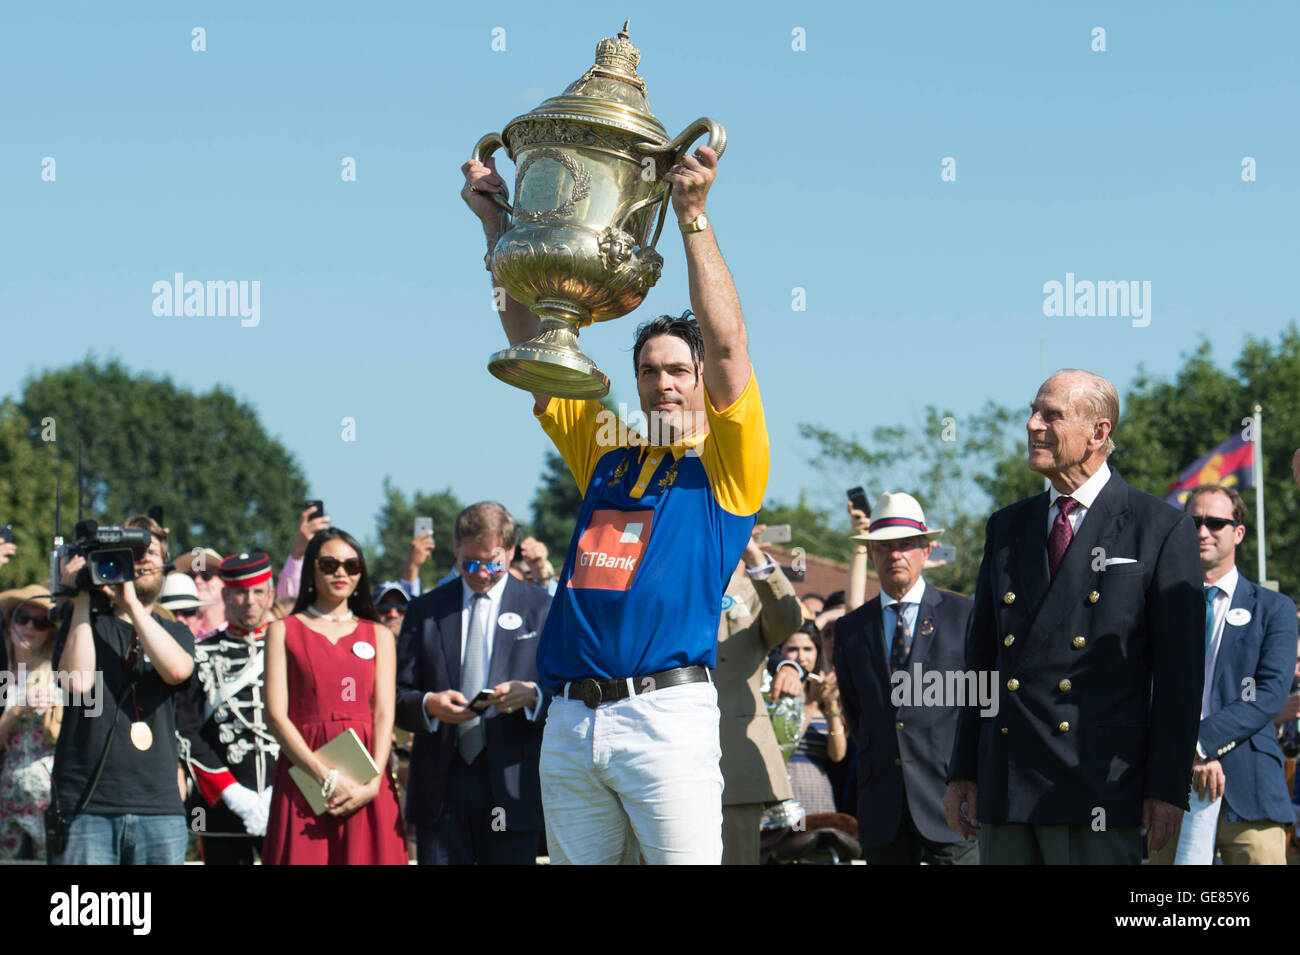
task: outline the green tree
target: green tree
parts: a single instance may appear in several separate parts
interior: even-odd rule
[[[923,506],[929,526],[946,529],[939,542],[956,546],[956,561],[926,574],[936,585],[968,594],[973,588],[983,550],[984,525],[991,510],[1041,490],[1043,482],[1024,466],[1024,434],[1017,413],[989,402],[982,410],[959,421],[956,416],[928,405],[922,422],[913,428],[893,426],[876,428],[868,445],[812,424],[800,424],[800,435],[815,442],[818,449],[811,463],[818,470],[847,487],[860,483],[871,499],[883,491],[907,491]],[[844,560],[844,544],[836,556]]]
[[[583,496],[562,457],[554,451],[547,451],[540,480],[531,504],[531,526],[528,532],[547,546],[552,564],[558,569],[563,561],[580,513]]]
[[[841,515],[841,520],[834,520],[829,513],[809,505],[806,492],[801,490],[797,503],[792,505],[775,501],[762,507],[756,516],[756,523],[770,525],[790,524],[791,528],[790,543],[778,545],[784,548],[803,548],[805,553],[838,561],[846,561],[852,546],[848,539],[851,529],[846,515]]]
[[[410,500],[393,485],[390,478],[385,478],[383,489],[384,502],[376,517],[379,541],[376,555],[371,558],[370,574],[373,583],[388,579],[397,579],[401,574],[407,559],[417,515],[433,517],[435,546],[433,553],[421,568],[420,577],[422,588],[427,590],[453,568],[452,537],[454,523],[463,506],[449,488],[435,493],[415,492]]]
[[[55,444],[38,440],[33,441],[26,421],[17,405],[10,399],[0,402],[0,524],[12,524],[17,551],[9,563],[0,568],[0,590],[35,584],[49,585],[48,560],[55,528],[55,506],[57,477],[61,465],[66,504],[72,503],[63,513],[64,535],[70,538],[75,517],[75,494],[69,492],[73,483],[73,470],[67,461],[60,462]]]
[[[1286,593],[1300,593],[1300,530],[1286,517],[1295,513],[1300,497],[1291,474],[1291,458],[1300,439],[1300,332],[1291,324],[1274,343],[1248,336],[1231,372],[1214,365],[1210,345],[1203,341],[1186,359],[1173,380],[1156,379],[1141,369],[1123,404],[1113,463],[1129,484],[1162,498],[1179,473],[1215,446],[1236,433],[1246,434],[1254,404],[1263,406],[1263,461],[1266,516],[1267,573]],[[1248,507],[1247,536],[1238,550],[1237,561],[1245,574],[1258,580],[1256,552],[1255,489],[1243,489],[1242,494]]]
[[[219,387],[201,395],[174,384],[170,378],[131,373],[116,359],[101,365],[89,357],[76,366],[45,372],[26,382],[20,404],[31,442],[54,444],[64,462],[74,464],[79,441],[84,449],[84,512],[102,523],[118,523],[131,513],[143,513],[149,505],[161,505],[172,536],[172,556],[196,546],[209,546],[224,553],[240,549],[261,549],[276,555],[288,552],[308,485],[295,459],[284,446],[265,433],[253,408]],[[65,515],[76,513],[76,489],[65,482]],[[71,525],[65,520],[65,537],[71,537]],[[48,432],[55,440],[41,441]]]

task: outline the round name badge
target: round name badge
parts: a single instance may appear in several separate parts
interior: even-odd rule
[[[1234,608],[1228,611],[1226,620],[1227,624],[1234,626],[1243,626],[1249,623],[1252,618],[1250,611],[1244,608]]]
[[[728,594],[724,594],[721,603],[721,608],[723,611],[727,611],[731,608],[735,601],[732,595]]]
[[[368,660],[373,659],[376,655],[376,648],[371,644],[363,641],[359,641],[353,644],[352,651],[355,655],[364,660]]]
[[[514,612],[506,612],[498,616],[497,625],[500,629],[509,630],[515,630],[522,626],[523,621],[521,616]]]

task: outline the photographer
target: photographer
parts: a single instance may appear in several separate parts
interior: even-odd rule
[[[194,638],[187,628],[151,612],[162,587],[166,548],[166,532],[149,517],[133,516],[122,527],[148,531],[148,549],[135,555],[135,578],[109,587],[90,588],[84,577],[85,558],[77,555],[65,565],[61,584],[76,591],[55,652],[72,688],[55,754],[53,777],[54,803],[62,820],[46,818],[51,864],[183,864],[188,834],[177,778],[178,764],[173,696],[193,671]]]

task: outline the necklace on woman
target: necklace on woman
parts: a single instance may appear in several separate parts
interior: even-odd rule
[[[314,606],[309,605],[306,609],[307,614],[312,617],[325,620],[331,622],[345,622],[353,619],[354,615],[349,608],[346,613],[338,615],[329,615],[316,610]]]

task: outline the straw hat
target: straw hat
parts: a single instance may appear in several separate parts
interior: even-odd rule
[[[39,585],[31,585],[23,588],[7,590],[0,593],[0,611],[7,621],[10,617],[13,610],[19,605],[31,602],[36,604],[47,612],[52,611],[54,604],[47,587]]]

